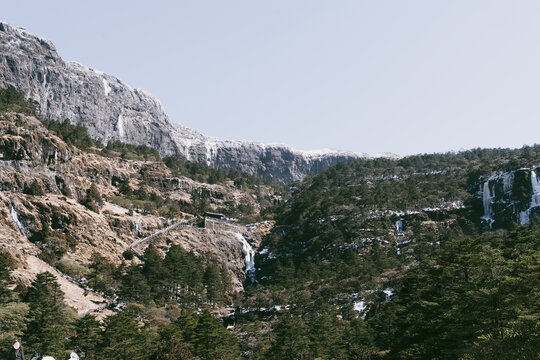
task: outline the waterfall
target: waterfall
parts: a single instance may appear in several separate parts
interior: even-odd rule
[[[398,236],[404,235],[403,228],[403,218],[401,218],[395,222],[395,228]]]
[[[540,181],[537,177],[536,172],[532,169],[531,176],[531,181],[532,189],[533,193],[531,197],[531,203],[530,208],[540,205]]]
[[[12,202],[10,210],[10,215],[12,220],[15,224],[23,236],[28,237],[26,230],[22,223],[20,222],[18,217],[18,213],[13,204]]]
[[[490,191],[489,185],[489,181],[485,181],[483,187],[483,202],[484,214],[481,218],[487,221],[491,229],[492,225],[494,221],[492,217],[492,215],[491,204],[495,194]]]
[[[536,174],[535,170],[531,170],[531,184],[532,192],[530,204],[528,209],[520,212],[518,221],[521,225],[530,223],[530,219],[531,209],[540,205],[540,182]]]
[[[245,257],[245,261],[246,267],[245,272],[247,277],[249,277],[252,282],[256,282],[255,275],[255,265],[254,261],[255,251],[252,247],[247,241],[242,234],[238,233],[234,233],[234,235],[238,241],[242,244],[242,249],[244,253]]]
[[[511,192],[513,185],[514,180],[514,176],[512,172],[507,172],[509,173],[504,173],[503,178],[503,191],[506,193]]]

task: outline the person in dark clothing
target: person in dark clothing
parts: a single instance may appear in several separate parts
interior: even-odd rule
[[[23,348],[19,341],[15,340],[8,354],[8,360],[24,360],[24,353]]]

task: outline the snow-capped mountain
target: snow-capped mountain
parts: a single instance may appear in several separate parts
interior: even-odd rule
[[[301,179],[311,173],[317,173],[337,163],[370,156],[366,154],[330,150],[316,151],[299,151],[284,145],[237,141],[226,141],[208,137],[184,126],[171,122],[159,100],[143,90],[133,88],[115,77],[74,62],[65,61],[60,57],[51,41],[33,35],[21,28],[14,27],[4,22],[0,22],[0,87],[14,86],[39,103],[42,117],[58,120],[70,119],[72,123],[85,126],[91,136],[106,143],[112,140],[119,140],[127,143],[150,146],[158,149],[161,155],[181,154],[190,160],[221,168],[235,168],[257,176],[271,176],[282,182]],[[375,156],[395,157],[392,153]]]

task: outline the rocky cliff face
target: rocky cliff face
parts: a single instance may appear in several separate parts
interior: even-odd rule
[[[115,138],[128,143],[148,145],[159,149],[162,154],[176,154],[177,148],[171,137],[172,126],[159,101],[144,91],[132,88],[117,78],[79,64],[65,61],[59,56],[52,42],[32,35],[24,30],[13,27],[5,23],[0,23],[0,87],[14,86],[39,103],[43,117],[58,120],[68,119],[72,122],[86,127],[92,137],[107,142]]]
[[[133,88],[116,78],[80,64],[64,61],[58,54],[52,42],[33,35],[22,29],[0,22],[0,87],[13,86],[23,91],[25,95],[38,101],[43,117],[58,120],[70,119],[72,123],[85,126],[92,137],[103,141],[118,140],[128,143],[148,146],[158,149],[161,155],[181,154],[193,161],[202,162],[214,167],[233,168],[258,176],[271,176],[282,182],[301,179],[308,174],[319,172],[337,163],[368,156],[366,154],[326,151],[315,153],[297,151],[283,145],[268,145],[256,143],[233,141],[222,141],[208,137],[188,128],[171,123],[159,101],[145,91]]]
[[[263,177],[272,177],[282,182],[288,182],[302,179],[309,174],[316,174],[338,163],[363,158],[369,158],[371,155],[340,151],[327,150],[319,151],[304,151],[296,150],[282,144],[267,144],[252,142],[219,140],[202,135],[182,126],[178,126],[173,136],[179,149],[179,153],[183,155],[189,160],[206,164],[213,167],[222,168],[234,168],[253,175]],[[383,154],[377,156],[396,157],[392,154]]]
[[[126,204],[113,200],[119,198],[119,182],[127,180],[133,189],[145,188],[159,198],[162,203],[181,203],[184,209],[193,201],[193,194],[207,193],[209,210],[218,211],[229,206],[236,207],[241,206],[259,211],[260,205],[252,194],[228,184],[204,184],[182,176],[176,177],[163,163],[129,160],[81,151],[49,132],[37,118],[20,114],[6,113],[0,115],[0,252],[12,254],[19,265],[13,275],[19,282],[28,284],[36,274],[42,271],[50,271],[58,276],[68,303],[82,313],[104,306],[105,299],[99,294],[86,292],[56,270],[62,265],[88,266],[92,253],[97,252],[116,265],[126,260],[123,255],[134,241],[148,237],[176,222],[178,218],[166,219],[158,215],[157,211],[149,212],[130,205],[130,200],[124,197]],[[246,277],[246,244],[256,247],[261,240],[258,229],[235,225],[233,229],[201,227],[194,221],[194,225],[170,232],[152,243],[164,251],[172,244],[177,244],[205,258],[212,258],[226,265],[236,290],[241,290],[243,281]],[[89,188],[95,185],[104,203],[97,213],[81,204]],[[42,195],[31,194],[25,191],[35,181],[43,191]],[[192,219],[194,215],[182,212],[178,216]]]
[[[482,179],[475,185],[477,202],[482,201],[481,205],[483,212],[481,219],[492,227],[494,226],[499,227],[508,226],[510,222],[515,222],[519,224],[528,224],[532,215],[540,215],[540,183],[537,177],[538,167],[532,168],[523,168],[513,171],[502,172],[496,173],[486,178]]]

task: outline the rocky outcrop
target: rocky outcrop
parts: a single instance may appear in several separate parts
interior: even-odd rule
[[[69,119],[73,123],[85,126],[93,138],[107,142],[113,139],[135,144],[143,144],[159,149],[161,154],[173,154],[177,152],[176,143],[171,139],[172,126],[159,101],[145,91],[133,88],[116,78],[80,64],[64,61],[58,54],[52,42],[5,23],[0,23],[0,87],[12,86],[21,90],[26,96],[34,99],[39,103],[42,117],[58,120]]]
[[[204,184],[182,176],[176,176],[161,162],[135,161],[80,151],[48,131],[38,119],[21,114],[6,113],[0,115],[0,252],[7,252],[19,259],[17,271],[21,281],[28,283],[36,273],[45,268],[49,269],[53,263],[47,264],[36,258],[49,259],[52,255],[47,251],[54,248],[59,262],[87,266],[93,253],[98,252],[114,264],[125,262],[124,253],[133,242],[159,232],[179,219],[167,219],[159,216],[158,211],[148,211],[137,208],[137,201],[119,195],[119,183],[128,181],[133,190],[144,188],[161,202],[169,204],[180,203],[185,210],[193,201],[194,194],[204,194],[210,211],[233,208],[251,208],[257,215],[261,209],[260,201],[264,198],[268,202],[273,196],[272,188],[263,185],[259,187],[259,198],[230,184]],[[249,239],[251,244],[256,245],[261,239],[257,237],[258,229],[239,227],[232,229],[204,229],[196,226],[175,229],[153,243],[162,250],[175,243],[206,258],[211,257],[224,263],[229,271],[235,288],[240,291],[245,277],[245,242],[240,241],[236,232]],[[91,186],[96,187],[105,204],[96,212],[81,204]],[[36,182],[44,194],[38,195],[24,191]],[[192,219],[194,215],[183,212],[177,215]],[[76,308],[80,311],[87,310],[85,302]]]
[[[222,168],[234,168],[255,176],[274,178],[282,182],[288,182],[302,179],[309,174],[316,174],[336,164],[361,158],[369,158],[371,155],[350,152],[330,150],[314,151],[304,151],[296,150],[282,144],[266,144],[253,142],[220,140],[202,135],[182,126],[177,126],[177,130],[173,136],[179,148],[179,152],[189,160],[206,164],[213,167]],[[397,157],[392,154],[381,154],[376,156]]]
[[[366,157],[366,154],[333,151],[307,152],[294,150],[284,145],[267,145],[253,142],[223,141],[205,136],[193,130],[171,122],[159,101],[143,90],[134,89],[115,77],[76,63],[64,61],[58,54],[52,42],[33,35],[22,29],[0,22],[0,87],[13,86],[23,91],[25,95],[39,102],[42,117],[58,120],[70,119],[72,123],[85,126],[92,137],[106,143],[112,140],[118,140],[128,143],[149,146],[158,149],[161,155],[181,154],[190,160],[204,163],[210,166],[224,168],[234,168],[257,176],[272,177],[282,182],[303,179],[306,175],[317,173],[340,162]]]
[[[537,177],[539,167],[533,167],[531,168],[523,168],[512,171],[499,172],[485,178],[479,180],[473,187],[476,196],[477,208],[482,208],[482,212],[481,220],[491,227],[506,227],[512,222],[520,224],[528,224],[532,215],[540,215],[540,183]]]

